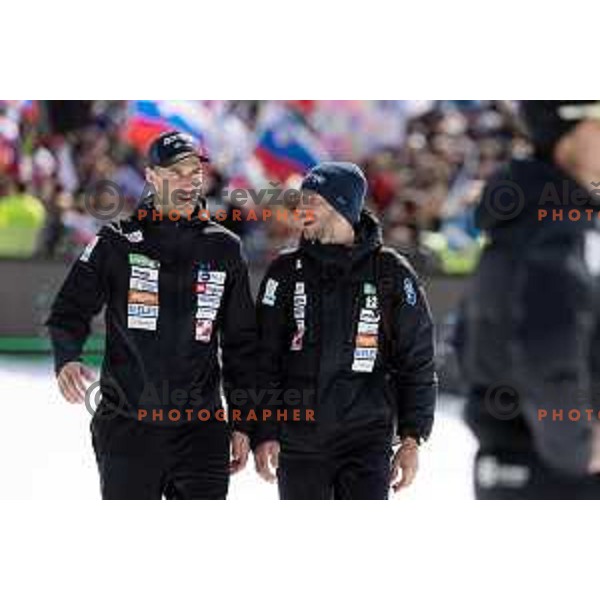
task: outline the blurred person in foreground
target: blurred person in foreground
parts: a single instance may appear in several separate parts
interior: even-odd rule
[[[367,184],[362,171],[353,163],[333,162],[315,166],[302,181],[302,235],[297,249],[283,253],[271,264],[260,288],[257,303],[259,335],[259,390],[280,401],[265,408],[253,442],[257,472],[268,482],[277,479],[281,499],[387,499],[390,487],[397,491],[411,485],[417,473],[419,446],[431,433],[436,393],[436,376],[434,371],[433,326],[425,295],[410,264],[396,252],[382,245],[381,224],[363,207]],[[395,433],[400,437],[401,444],[392,458]]]
[[[475,493],[478,499],[527,499],[600,498],[600,431],[598,423],[600,401],[600,316],[598,288],[600,281],[600,235],[597,228],[598,195],[595,191],[600,181],[600,101],[525,101],[520,106],[535,152],[531,159],[512,161],[487,182],[477,213],[478,226],[487,233],[488,239],[470,291],[458,336],[459,354],[470,388],[466,413],[467,422],[480,443],[474,466]]]
[[[143,202],[133,217],[106,225],[76,261],[54,303],[47,323],[54,349],[58,385],[68,403],[89,403],[89,383],[95,377],[80,359],[92,318],[106,305],[106,347],[100,382],[102,400],[94,413],[90,429],[99,470],[102,496],[107,499],[225,499],[231,474],[244,468],[249,450],[248,423],[242,419],[226,421],[221,399],[221,383],[229,404],[231,393],[254,388],[255,313],[239,239],[217,223],[199,218],[205,159],[188,136],[174,131],[159,135],[150,148],[146,176],[155,193]]]

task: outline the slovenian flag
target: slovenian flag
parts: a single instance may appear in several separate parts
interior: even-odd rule
[[[124,138],[133,146],[145,153],[151,141],[163,132],[171,130],[178,130],[191,135],[202,145],[206,145],[206,139],[213,125],[211,112],[199,101],[176,101],[161,100],[157,101],[129,101],[128,114],[124,131]]]
[[[283,182],[293,174],[302,174],[318,163],[328,158],[327,153],[317,137],[303,123],[299,117],[282,108],[278,110],[272,110],[264,119],[258,133],[255,155],[262,164],[268,176]]]

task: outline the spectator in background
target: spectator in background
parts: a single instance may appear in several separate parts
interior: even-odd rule
[[[362,135],[383,136],[380,140],[363,139],[367,151],[359,160],[364,168],[371,192],[368,203],[380,219],[393,223],[386,229],[387,241],[412,254],[421,253],[424,242],[432,232],[444,239],[447,234],[447,205],[456,194],[457,182],[482,180],[512,156],[525,156],[529,150],[523,134],[516,126],[513,106],[503,102],[461,101],[427,102],[420,104],[420,113],[398,109],[397,118],[406,120],[395,146],[393,136],[376,128],[363,130]],[[111,179],[122,189],[128,211],[133,210],[144,190],[142,154],[135,148],[127,144],[122,135],[122,126],[126,117],[126,103],[117,101],[93,101],[87,122],[68,133],[48,135],[43,119],[31,118],[22,104],[0,101],[0,171],[14,183],[24,181],[44,206],[47,214],[47,225],[40,247],[44,257],[71,257],[73,244],[85,243],[93,220],[84,217],[85,207],[82,199],[92,183],[100,179]],[[260,130],[262,109],[272,101],[235,101],[210,105],[219,124],[227,123],[227,114],[232,115],[235,126],[224,139],[235,152],[225,152],[223,156],[236,162],[230,174],[225,164],[216,164],[212,197],[217,198],[231,176],[242,178],[234,184],[254,187],[269,186],[268,173],[259,173],[252,152],[253,141]],[[273,244],[281,248],[290,233],[279,223],[240,223],[230,219],[225,224],[250,241],[253,258],[261,263],[267,260]],[[310,130],[326,139],[329,120],[316,117],[318,102],[301,101],[290,104]],[[341,132],[337,131],[336,143],[347,152],[362,148],[355,131],[347,133],[352,139],[346,144],[339,144]],[[452,213],[452,218],[463,223],[470,210],[467,204],[458,204],[465,214]],[[385,118],[393,120],[395,105],[387,103]],[[381,110],[381,103],[371,103],[372,110]],[[445,265],[448,261],[438,258],[438,264]],[[332,156],[352,160],[354,156]],[[351,111],[360,109],[354,101]]]
[[[4,194],[0,199],[0,257],[14,257],[25,258],[30,257],[34,254],[39,234],[43,226],[45,218],[45,212],[42,203],[28,192],[26,187],[23,183],[9,181]]]

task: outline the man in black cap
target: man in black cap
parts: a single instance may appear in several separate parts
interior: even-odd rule
[[[520,108],[535,151],[532,159],[512,161],[488,182],[477,215],[478,225],[486,231],[488,239],[466,303],[459,352],[470,387],[466,417],[479,443],[474,472],[476,497],[483,499],[600,498],[600,442],[598,422],[600,403],[600,306],[597,287],[600,282],[600,236],[598,230],[598,191],[600,184],[600,101],[525,101]]]
[[[302,182],[303,229],[299,247],[280,256],[270,267],[260,288],[257,303],[259,334],[259,390],[262,394],[263,415],[253,441],[257,471],[266,481],[274,481],[276,468],[281,499],[386,499],[391,485],[396,491],[411,484],[418,469],[418,445],[429,436],[432,427],[436,390],[433,356],[433,325],[424,293],[410,264],[396,252],[382,246],[381,228],[377,220],[362,207],[368,183],[360,169],[352,163],[334,162],[320,164],[308,173]],[[402,442],[392,461],[392,444],[396,432]]]
[[[177,131],[160,135],[150,147],[146,177],[156,192],[143,202],[134,217],[106,225],[73,266],[54,303],[47,323],[54,349],[58,385],[68,403],[89,402],[86,388],[93,375],[81,361],[82,348],[90,330],[91,318],[106,306],[106,349],[99,383],[103,398],[92,419],[91,430],[100,476],[102,496],[106,499],[225,499],[230,475],[245,467],[249,450],[248,423],[243,420],[241,407],[227,422],[221,399],[221,383],[228,401],[233,393],[248,392],[254,388],[255,313],[239,239],[221,226],[201,217],[199,210],[206,157],[198,151],[192,139]]]

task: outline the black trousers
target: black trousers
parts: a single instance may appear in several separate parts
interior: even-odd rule
[[[280,498],[284,500],[387,500],[389,495],[392,451],[390,436],[385,436],[375,439],[366,439],[361,442],[338,445],[319,452],[306,453],[288,452],[283,444],[278,471],[278,486]]]
[[[226,499],[229,483],[230,437],[228,423],[215,421],[166,426],[139,422],[134,418],[119,416],[104,420],[95,416],[91,422],[92,441],[99,471],[102,499],[113,499]]]
[[[600,476],[568,477],[545,466],[534,453],[480,450],[476,456],[474,466],[474,483],[476,499],[485,500],[523,500],[600,499]]]

